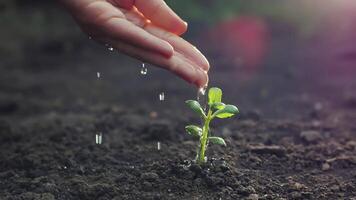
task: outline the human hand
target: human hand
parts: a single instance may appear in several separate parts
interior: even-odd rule
[[[66,0],[60,0],[71,13],[82,29],[85,32],[97,41],[110,45],[121,52],[144,61],[157,65],[174,73],[190,83],[194,84],[199,87],[205,86],[208,81],[207,71],[209,70],[209,63],[199,50],[179,36],[185,32],[187,28],[187,24],[181,19],[167,6],[163,0]]]

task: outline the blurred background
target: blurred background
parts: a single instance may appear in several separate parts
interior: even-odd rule
[[[297,0],[267,0],[262,2],[258,0],[245,1],[241,0],[166,0],[168,4],[184,19],[189,22],[189,32],[183,37],[201,49],[211,63],[210,86],[218,86],[224,90],[226,101],[239,105],[243,114],[259,117],[264,116],[275,118],[304,118],[317,109],[327,108],[333,109],[333,105],[341,107],[355,104],[356,50],[356,12],[356,2],[345,0]],[[77,111],[87,106],[121,105],[148,108],[153,111],[171,109],[179,113],[186,99],[196,98],[196,89],[192,87],[167,72],[156,68],[148,64],[148,72],[145,77],[140,74],[142,62],[123,55],[116,51],[112,52],[105,47],[88,39],[65,11],[53,1],[3,0],[0,4],[0,77],[1,97],[0,112],[10,114],[14,112],[23,116],[56,110]],[[158,99],[161,92],[165,93],[164,105]],[[96,76],[97,71],[101,73],[100,81]]]
[[[221,87],[223,91],[223,102],[239,106],[240,113],[234,118],[213,122],[211,129],[214,135],[223,137],[228,144],[226,148],[212,145],[208,153],[212,159],[211,172],[190,165],[190,159],[194,158],[196,143],[184,131],[185,125],[201,123],[196,115],[186,107],[185,100],[196,99],[198,89],[166,71],[146,63],[147,73],[141,73],[142,62],[122,54],[92,40],[80,30],[69,14],[54,1],[44,0],[0,0],[0,199],[210,199],[355,199],[356,163],[356,0],[165,0],[189,25],[189,30],[183,37],[200,49],[211,63],[209,86]]]

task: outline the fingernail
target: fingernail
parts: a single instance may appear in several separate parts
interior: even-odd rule
[[[199,68],[196,68],[196,77],[198,77],[194,83],[197,87],[201,87],[207,85],[209,78],[208,80],[208,76],[207,72]]]
[[[197,59],[197,63],[203,70],[208,71],[210,67],[210,64],[208,60],[207,59],[196,46],[193,46],[193,47],[196,51],[196,53],[197,51],[199,55],[200,53],[199,59]]]
[[[162,52],[163,56],[165,56],[167,58],[171,58],[169,57],[173,56],[174,50],[174,48],[167,42],[166,41],[164,45],[162,45],[162,50],[163,48]]]
[[[207,71],[210,69],[210,64],[206,57],[204,56],[203,55],[202,65],[204,70]]]

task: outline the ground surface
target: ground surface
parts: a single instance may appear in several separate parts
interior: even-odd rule
[[[225,138],[228,147],[209,146],[208,154],[210,158],[208,166],[202,168],[192,163],[197,143],[184,133],[184,126],[191,122],[200,123],[194,114],[184,106],[184,100],[196,98],[196,90],[166,72],[149,67],[146,77],[139,74],[141,62],[111,52],[80,35],[72,38],[45,40],[26,48],[22,59],[2,58],[0,62],[0,199],[154,199],[356,199],[356,117],[355,80],[349,80],[345,83],[329,78],[316,79],[317,74],[302,73],[306,67],[285,51],[295,45],[288,36],[275,39],[265,67],[250,80],[236,79],[244,70],[234,69],[235,63],[229,59],[213,53],[214,47],[204,47],[213,66],[210,85],[221,87],[224,91],[224,101],[237,105],[242,112],[235,118],[213,124],[214,133]],[[98,131],[103,133],[103,144],[95,145],[95,135]],[[159,102],[158,94],[165,91],[165,101]],[[99,80],[95,77],[98,70],[102,74]],[[157,150],[157,142],[161,143],[161,149]]]

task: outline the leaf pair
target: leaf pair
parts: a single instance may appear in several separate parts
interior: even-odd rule
[[[229,118],[233,116],[239,112],[236,106],[232,105],[225,105],[224,107],[218,110],[213,114],[212,118],[216,117],[219,118],[223,119],[224,118]]]
[[[236,106],[232,105],[225,105],[225,104],[221,102],[222,98],[222,90],[216,87],[210,88],[210,89],[208,93],[208,100],[209,108],[215,111],[212,116],[211,119],[216,118],[214,117],[223,118],[228,118],[233,116],[239,112],[238,108]],[[185,102],[187,103],[186,104],[201,117],[205,120],[207,116],[198,101],[193,100],[189,100]]]
[[[210,88],[208,95],[209,98],[208,101],[210,108],[211,108],[216,111],[215,112],[212,116],[212,118],[216,117],[221,118],[228,118],[233,116],[239,112],[236,106],[232,105],[226,105],[220,101],[222,101],[222,91],[220,88],[214,87],[212,88]]]
[[[193,125],[189,125],[185,127],[186,130],[188,134],[192,135],[192,136],[200,138],[202,134],[202,129],[200,127]],[[223,138],[217,137],[209,137],[208,140],[214,144],[218,144],[221,145],[226,146],[226,144]]]

